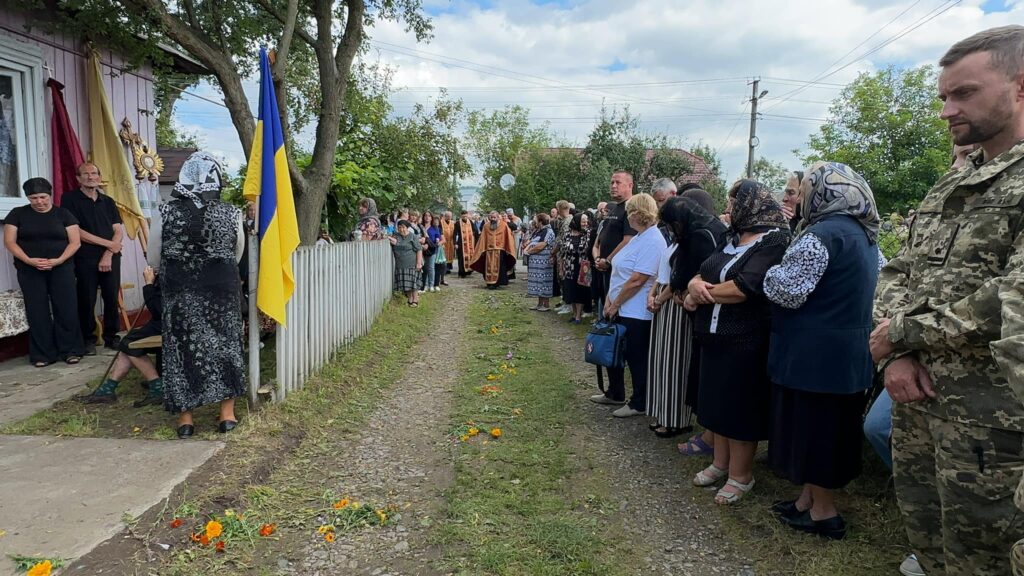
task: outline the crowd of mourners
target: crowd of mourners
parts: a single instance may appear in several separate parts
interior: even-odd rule
[[[938,90],[954,144],[951,168],[921,201],[901,250],[888,263],[879,248],[880,219],[873,191],[856,167],[826,160],[790,174],[783,191],[773,191],[754,179],[740,179],[728,189],[724,207],[697,184],[657,179],[648,192],[634,194],[633,174],[617,170],[610,178],[610,201],[582,210],[566,200],[523,221],[513,212],[399,211],[381,216],[373,200],[362,199],[352,240],[388,240],[395,259],[394,287],[416,308],[421,294],[441,290],[449,273],[480,275],[492,290],[510,283],[520,262],[527,268],[526,291],[537,314],[557,312],[575,324],[600,318],[625,327],[624,366],[608,369],[608,388],[589,398],[619,418],[646,416],[657,437],[677,437],[680,456],[709,459],[692,484],[718,488],[713,497],[717,504],[734,505],[756,488],[754,458],[759,442],[767,442],[767,467],[795,485],[794,498],[774,503],[771,510],[787,527],[831,539],[845,538],[848,525],[837,509],[836,494],[861,473],[864,436],[893,473],[897,499],[913,553],[899,568],[904,575],[1024,575],[1024,185],[1024,26],[1007,26],[983,31],[957,43],[941,58]],[[106,380],[83,400],[113,402],[119,379],[134,365],[143,373],[150,393],[141,403],[161,403],[178,417],[178,436],[193,435],[192,409],[220,402],[219,431],[235,428],[234,398],[244,393],[239,263],[244,249],[245,223],[240,211],[220,201],[221,171],[215,160],[200,151],[185,163],[172,200],[162,205],[149,240],[146,303],[153,314],[149,332],[134,330],[118,341],[118,271],[124,231],[114,203],[100,192],[100,169],[89,162],[78,168],[80,187],[54,206],[48,181],[36,177],[23,184],[30,205],[12,210],[5,220],[4,241],[15,260],[30,327],[30,360],[40,368],[60,359],[72,364],[96,350],[94,309],[98,287],[104,298],[103,341],[125,355]],[[151,334],[163,334],[161,372],[128,344]]]
[[[609,387],[590,401],[615,407],[614,417],[647,416],[656,436],[673,437],[701,428],[677,445],[682,457],[708,457],[708,465],[691,479],[697,487],[719,487],[713,501],[729,506],[756,489],[754,457],[759,442],[767,442],[767,467],[796,486],[793,499],[776,502],[771,511],[789,528],[831,539],[845,538],[848,525],[838,510],[836,493],[861,474],[864,436],[894,474],[897,499],[913,554],[899,566],[902,574],[1024,575],[1024,251],[1024,26],[1009,26],[983,31],[954,45],[940,60],[939,95],[954,144],[950,170],[933,186],[913,215],[908,239],[888,263],[879,248],[880,218],[871,186],[852,166],[826,160],[790,174],[784,191],[772,191],[753,179],[733,183],[721,214],[704,189],[662,178],[646,193],[635,194],[632,174],[615,171],[610,182],[611,201],[583,211],[562,200],[548,213],[534,214],[523,244],[529,272],[527,295],[537,298],[536,312],[552,311],[551,298],[561,294],[563,311],[577,324],[592,311],[625,327],[625,361],[632,387],[627,395],[623,368],[608,368]]]
[[[648,416],[654,435],[672,438],[702,427],[677,445],[682,457],[708,457],[708,465],[691,479],[697,487],[719,487],[712,498],[720,505],[735,504],[756,488],[754,458],[759,442],[767,442],[767,467],[795,485],[794,498],[774,503],[771,511],[789,528],[831,539],[845,538],[848,525],[838,510],[836,494],[862,472],[864,436],[894,474],[897,499],[913,553],[899,566],[902,574],[1024,575],[1024,516],[1013,501],[1024,507],[1024,148],[1024,26],[1009,26],[985,31],[955,44],[940,61],[939,94],[954,143],[950,171],[933,186],[913,215],[909,237],[889,263],[879,249],[880,217],[871,187],[854,166],[824,161],[790,174],[784,191],[772,191],[756,180],[742,179],[730,186],[723,211],[700,186],[657,179],[648,193],[635,194],[632,174],[617,170],[610,179],[610,202],[582,210],[565,200],[521,223],[494,212],[483,220],[464,212],[457,221],[454,246],[446,242],[447,212],[439,225],[411,213],[398,215],[393,243],[400,270],[395,280],[414,306],[417,289],[428,285],[426,251],[436,244],[446,260],[458,260],[460,276],[479,268],[490,286],[501,285],[508,273],[503,257],[510,254],[526,261],[528,293],[538,314],[557,310],[575,324],[596,315],[625,327],[625,367],[608,369],[609,386],[590,400],[614,407],[614,417]],[[494,239],[513,229],[522,237],[513,247]]]

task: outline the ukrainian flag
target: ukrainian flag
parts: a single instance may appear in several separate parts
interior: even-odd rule
[[[245,198],[251,201],[258,201],[258,232],[260,241],[257,298],[258,308],[282,325],[286,324],[285,306],[293,293],[295,284],[291,261],[292,254],[300,243],[292,189],[289,175],[280,116],[275,95],[269,60],[265,48],[260,49],[261,88],[258,120],[248,164],[248,169],[243,189]]]

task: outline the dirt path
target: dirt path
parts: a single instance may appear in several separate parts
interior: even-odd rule
[[[566,321],[568,316],[549,314],[546,322],[539,323],[554,347],[555,356],[566,362],[579,384],[577,399],[585,418],[572,428],[572,438],[595,463],[598,469],[608,480],[620,508],[620,518],[628,539],[645,551],[645,566],[638,567],[636,574],[653,575],[714,575],[721,574],[754,576],[750,565],[722,536],[716,510],[709,506],[713,493],[692,486],[693,467],[699,468],[709,462],[683,463],[675,447],[680,438],[664,439],[656,438],[647,426],[649,419],[645,417],[622,419],[611,417],[614,408],[591,403],[586,399],[596,392],[595,368],[582,360],[582,338]]]
[[[452,482],[452,450],[447,438],[452,391],[460,375],[453,367],[463,355],[462,333],[466,323],[466,312],[476,292],[476,283],[460,280],[453,274],[440,321],[423,328],[425,336],[406,356],[409,360],[402,378],[389,389],[360,434],[340,438],[333,448],[341,481],[324,488],[366,502],[397,504],[403,516],[399,522],[378,529],[339,534],[332,546],[325,547],[318,538],[310,542],[303,560],[282,571],[303,576],[349,574],[378,576],[443,574],[436,567],[442,552],[427,541],[429,530],[445,514],[443,492]],[[438,297],[426,293],[422,298]]]

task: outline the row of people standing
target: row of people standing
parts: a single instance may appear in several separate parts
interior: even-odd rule
[[[120,318],[118,301],[123,230],[120,216],[114,202],[100,191],[101,177],[99,167],[86,162],[76,169],[80,187],[63,195],[61,207],[53,204],[51,184],[45,178],[31,178],[22,185],[29,204],[11,210],[4,220],[4,245],[13,256],[24,300],[29,328],[29,360],[38,368],[60,360],[73,364],[79,362],[82,356],[95,354],[98,341],[94,311],[99,289],[103,302],[103,342],[109,348],[116,348]]]
[[[716,217],[710,197],[700,189],[687,190],[680,196],[666,195],[660,207],[651,194],[633,195],[629,174],[613,177],[611,214],[624,213],[624,246],[617,246],[618,234],[602,235],[595,250],[597,269],[610,268],[604,313],[627,328],[627,362],[634,389],[627,400],[621,371],[609,370],[611,387],[591,401],[620,406],[612,414],[623,418],[647,413],[658,436],[674,436],[689,428],[693,412],[706,431],[679,446],[686,455],[713,455],[713,462],[694,477],[694,485],[722,485],[714,497],[719,504],[735,503],[754,487],[753,459],[758,441],[772,439],[770,461],[775,471],[803,486],[806,496],[780,505],[780,516],[797,529],[840,538],[846,529],[829,496],[860,473],[860,420],[866,390],[872,383],[867,337],[871,328],[871,301],[879,265],[877,244],[878,217],[868,184],[846,166],[832,163],[812,166],[803,182],[802,221],[798,241],[792,242],[790,219],[768,189],[752,180],[739,180],[728,192],[727,227]],[[845,294],[843,286],[856,288],[856,297]],[[827,341],[827,353],[811,352]]]

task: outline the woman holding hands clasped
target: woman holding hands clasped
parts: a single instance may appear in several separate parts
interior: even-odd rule
[[[770,305],[763,292],[764,275],[769,268],[779,262],[790,241],[789,224],[779,204],[765,186],[753,180],[740,180],[729,191],[730,239],[700,266],[699,273],[689,283],[683,307],[695,312],[694,333],[700,344],[700,385],[697,414],[700,423],[715,434],[713,463],[695,476],[693,483],[698,486],[711,486],[724,479],[727,484],[716,493],[715,503],[728,504],[736,502],[754,486],[752,465],[757,442],[769,437],[770,384],[767,369],[770,320]]]

